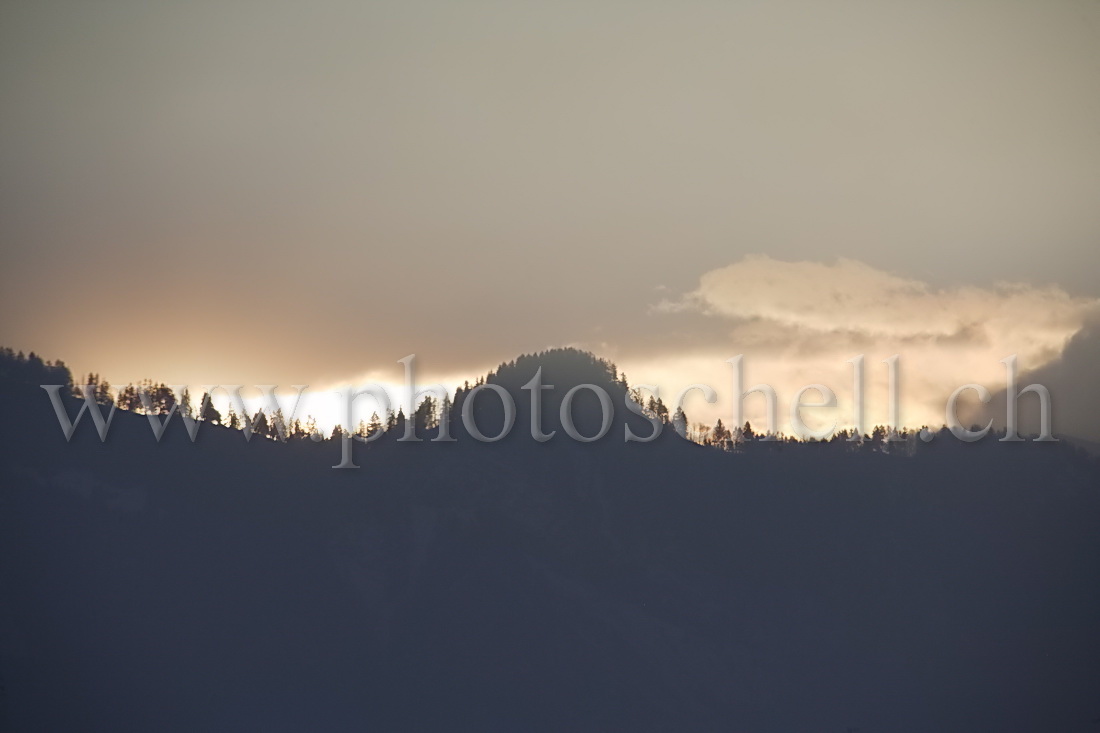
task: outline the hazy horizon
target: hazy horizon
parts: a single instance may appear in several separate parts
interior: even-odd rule
[[[901,354],[907,424],[932,422],[952,388],[973,381],[995,390],[1003,381],[1000,359],[1016,353],[1025,372],[1049,366],[1098,313],[1100,286],[1100,6],[1093,2],[1007,3],[658,4],[316,3],[305,9],[259,3],[149,5],[112,0],[106,3],[7,3],[0,12],[0,149],[2,153],[0,342],[53,357],[119,384],[150,378],[175,383],[309,384],[318,389],[401,375],[397,360],[415,352],[425,381],[460,382],[523,353],[570,344],[614,360],[635,380],[674,392],[695,381],[728,391],[728,358],[744,353],[750,382],[768,381],[787,399],[804,384],[826,382],[843,398],[851,357],[866,353],[872,394],[885,383],[883,359]],[[703,420],[729,411],[722,403],[696,409]]]

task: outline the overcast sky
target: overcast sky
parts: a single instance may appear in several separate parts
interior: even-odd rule
[[[401,376],[397,359],[414,352],[432,378],[471,376],[523,351],[574,343],[615,359],[638,381],[690,382],[724,378],[724,359],[742,352],[761,370],[749,379],[802,384],[847,374],[844,360],[863,350],[878,360],[902,352],[922,401],[941,399],[943,385],[996,378],[1003,355],[1019,352],[1025,369],[1050,361],[1095,312],[1100,282],[1100,2],[553,2],[69,2],[0,3],[0,341],[112,379],[329,385],[370,375]]]

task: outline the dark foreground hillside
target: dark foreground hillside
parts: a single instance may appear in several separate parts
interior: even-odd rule
[[[175,420],[159,445],[143,416],[119,412],[105,445],[85,421],[66,444],[43,390],[5,383],[0,438],[0,657],[6,731],[501,731],[708,730],[735,731],[1100,731],[1100,470],[1064,445],[936,443],[912,457],[828,451],[824,446],[796,446],[761,455],[726,454],[670,438],[646,445],[621,443],[621,430],[598,444],[511,442],[356,446],[360,470],[336,471],[336,443],[278,443],[207,424],[193,445]]]

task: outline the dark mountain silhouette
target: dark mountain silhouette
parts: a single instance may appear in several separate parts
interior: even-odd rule
[[[103,444],[86,417],[66,444],[45,393],[31,382],[0,380],[5,419],[0,424],[0,659],[7,729],[15,731],[327,731],[398,730],[1089,731],[1100,712],[1100,472],[1096,463],[1064,444],[962,443],[943,436],[911,455],[835,450],[830,444],[784,445],[766,452],[728,453],[691,444],[666,427],[660,441],[624,444],[622,422],[637,419],[636,433],[648,435],[648,423],[622,409],[626,387],[606,362],[562,350],[505,364],[488,379],[513,395],[519,412],[514,436],[493,445],[473,441],[456,426],[454,443],[400,443],[392,436],[354,449],[359,470],[331,471],[340,453],[338,442],[245,440],[239,431],[206,423],[193,444],[176,416],[156,443],[145,416],[119,410]],[[526,384],[540,364],[544,370],[546,431],[561,429],[556,406],[572,384],[599,384],[614,398],[617,420],[606,439],[585,444],[558,437],[541,444],[529,439]],[[585,435],[600,428],[597,403],[578,395],[576,423]],[[496,395],[478,396],[481,432],[493,433]]]
[[[1096,321],[1081,330],[1070,340],[1061,356],[1043,367],[1020,375],[1017,388],[1022,389],[1034,382],[1046,386],[1051,394],[1051,419],[1055,435],[1071,436],[1095,451],[1100,438],[1100,420],[1096,408],[1100,403],[1100,382],[1096,377],[1100,364],[1100,321]],[[1018,421],[1021,435],[1036,434],[1040,431],[1039,399],[1033,394],[1025,394],[1018,399]],[[1002,388],[994,393],[989,403],[973,417],[972,421],[985,425],[991,418],[997,430],[1005,427],[1007,394]]]

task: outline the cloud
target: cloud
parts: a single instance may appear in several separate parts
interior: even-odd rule
[[[623,344],[622,364],[634,374],[658,374],[670,380],[693,372],[699,381],[713,380],[716,388],[730,381],[726,359],[744,353],[749,382],[769,382],[788,401],[800,387],[818,381],[837,390],[839,424],[849,422],[852,371],[847,359],[866,354],[869,421],[886,422],[886,368],[877,363],[897,353],[901,358],[902,423],[913,425],[944,423],[947,397],[961,384],[980,383],[995,391],[1004,384],[1003,358],[1016,353],[1022,371],[1035,370],[1059,358],[1071,338],[1100,313],[1100,300],[1072,296],[1060,288],[1001,282],[991,287],[936,288],[923,281],[885,272],[853,259],[839,259],[832,263],[782,261],[755,254],[733,264],[703,273],[696,288],[678,297],[663,299],[651,309],[647,333],[632,344]],[[700,418],[727,414],[732,397],[719,388],[720,402],[713,407],[698,406]]]
[[[763,255],[752,255],[739,262],[704,274],[697,289],[675,301],[663,301],[657,308],[667,312],[693,311],[706,315],[740,320],[761,319],[777,325],[828,333],[844,332],[901,340],[938,340],[991,343],[1017,338],[1042,347],[1060,349],[1068,337],[1080,329],[1090,312],[1097,312],[1098,300],[1072,297],[1057,287],[1037,288],[1020,284],[1002,283],[990,289],[971,287],[936,290],[924,282],[883,272],[855,260],[841,259],[832,264],[816,262],[782,262]]]

